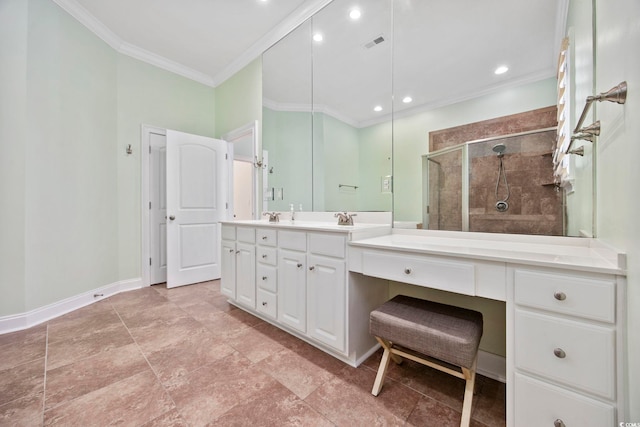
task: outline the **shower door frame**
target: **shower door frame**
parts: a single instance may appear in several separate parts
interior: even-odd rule
[[[481,143],[512,138],[551,131],[557,131],[557,126],[527,131],[478,139],[464,142],[450,147],[446,147],[423,155],[423,201],[423,227],[428,229],[429,225],[429,219],[430,211],[425,208],[430,206],[429,181],[429,160],[437,156],[460,150],[462,155],[461,164],[461,177],[462,181],[461,186],[461,201],[462,231],[469,231],[469,177],[469,145],[474,144]],[[566,213],[563,212],[563,234],[566,234]],[[563,199],[563,210],[567,208]]]

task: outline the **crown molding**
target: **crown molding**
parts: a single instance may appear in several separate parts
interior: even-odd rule
[[[117,51],[119,51],[124,41],[121,39],[100,21],[74,0],[53,0],[56,4],[64,10],[101,39]]]
[[[177,74],[208,86],[215,87],[214,83],[214,79],[210,76],[185,66],[181,64],[131,44],[124,41],[90,13],[75,0],[52,0],[59,6],[88,29],[119,53],[129,56],[170,72]]]
[[[277,26],[251,46],[213,78],[214,85],[217,86],[241,70],[261,55],[265,51],[291,32],[316,13],[332,2],[334,0],[316,0],[312,2],[307,2],[298,8],[288,16]]]
[[[182,76],[208,86],[215,88],[214,79],[208,75],[195,70],[161,56],[154,53],[138,47],[129,43],[123,42],[118,52],[155,66],[165,70]]]

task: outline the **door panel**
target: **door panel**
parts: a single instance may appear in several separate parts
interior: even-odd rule
[[[167,130],[167,256],[168,260],[167,279],[167,288],[220,278],[220,221],[226,218],[226,214],[227,162],[225,158],[227,147],[225,141]]]
[[[278,264],[279,272],[277,279],[278,297],[277,312],[279,321],[302,332],[306,332],[306,253],[289,251],[282,249],[279,252]]]
[[[149,135],[150,157],[150,242],[150,284],[164,283],[167,279],[167,273],[166,210],[166,135],[152,132]]]

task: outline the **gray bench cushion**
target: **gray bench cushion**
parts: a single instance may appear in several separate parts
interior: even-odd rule
[[[370,333],[393,343],[454,365],[470,368],[476,355],[483,330],[483,320],[481,312],[400,295],[385,303],[370,314]]]

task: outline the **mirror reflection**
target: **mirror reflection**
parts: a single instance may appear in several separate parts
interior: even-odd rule
[[[288,210],[292,204],[298,209],[321,211],[358,210],[393,210],[395,226],[437,229],[439,224],[454,222],[458,225],[448,229],[535,234],[589,235],[592,224],[592,164],[590,158],[571,159],[576,180],[570,192],[555,186],[550,154],[553,150],[557,92],[557,64],[568,1],[491,0],[476,5],[451,1],[383,0],[360,2],[334,1],[263,55],[264,120],[263,146],[269,153],[271,172],[265,193],[269,209]],[[438,149],[431,144],[432,135],[458,128],[455,138],[444,145],[472,147],[474,140],[508,138],[502,159],[509,186],[508,209],[496,210],[495,189],[499,177],[495,153],[449,152],[439,154],[458,158],[461,171],[457,178],[433,171]],[[543,142],[510,143],[508,136],[524,132],[544,134]],[[444,212],[435,195],[442,200],[448,187],[436,188],[438,179],[457,189],[446,196],[457,213]],[[483,171],[469,165],[490,161],[492,166]],[[535,221],[513,231],[510,223]],[[357,20],[349,16],[357,8]],[[503,124],[488,127],[493,120]],[[547,227],[534,225],[553,222]],[[542,113],[543,119],[531,118]]]

